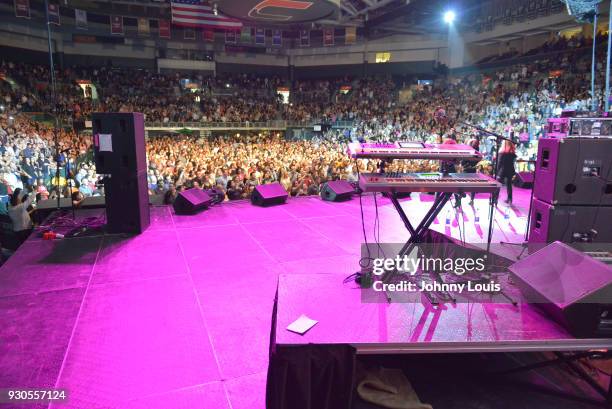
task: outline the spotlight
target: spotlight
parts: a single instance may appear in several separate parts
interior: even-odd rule
[[[217,3],[214,3],[213,6],[213,13],[216,17],[218,14],[218,7]]]
[[[456,17],[455,11],[449,10],[447,11],[446,11],[443,18],[445,23],[450,24],[452,24],[454,21]]]

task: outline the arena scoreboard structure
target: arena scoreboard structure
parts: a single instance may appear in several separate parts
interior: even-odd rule
[[[279,23],[296,24],[316,21],[332,17],[338,12],[340,5],[340,0],[313,0],[309,1],[293,0],[243,0],[239,1],[221,0],[218,3],[219,10],[226,15],[248,22],[267,23]]]

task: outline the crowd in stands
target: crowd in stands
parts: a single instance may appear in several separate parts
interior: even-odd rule
[[[215,121],[259,121],[280,119],[302,121],[352,121],[352,128],[343,131],[333,130],[316,138],[291,141],[276,133],[227,134],[201,137],[170,135],[150,137],[147,144],[150,192],[174,195],[177,189],[195,186],[223,189],[228,200],[247,198],[256,184],[278,181],[294,196],[317,194],[321,183],[331,179],[356,180],[357,171],[373,171],[377,163],[365,161],[356,164],[346,158],[345,143],[350,139],[440,141],[451,134],[461,141],[477,136],[465,121],[520,140],[518,156],[529,157],[535,154],[534,140],[541,136],[544,120],[565,108],[588,109],[591,104],[588,86],[590,82],[590,62],[588,53],[573,54],[573,48],[566,53],[487,71],[479,71],[436,79],[433,86],[410,85],[389,77],[341,78],[330,80],[306,80],[293,82],[289,104],[284,104],[276,89],[290,84],[280,78],[240,74],[211,77],[193,75],[188,82],[196,85],[195,91],[185,87],[184,75],[151,73],[145,70],[100,67],[95,69],[75,68],[56,70],[58,109],[54,110],[48,67],[4,62],[0,66],[0,160],[0,197],[4,198],[17,188],[32,192],[42,199],[78,190],[86,196],[103,193],[94,170],[89,149],[90,137],[66,129],[58,130],[58,149],[51,126],[32,120],[27,112],[51,112],[62,119],[83,120],[94,110],[143,112],[148,122]],[[406,171],[437,170],[438,163],[397,161],[391,170]],[[493,143],[483,136],[482,149],[490,155]],[[432,113],[441,108],[446,112],[444,121],[437,120]],[[58,180],[55,155],[61,151]],[[84,88],[76,82],[83,79],[91,84]],[[604,83],[599,73],[598,84]]]

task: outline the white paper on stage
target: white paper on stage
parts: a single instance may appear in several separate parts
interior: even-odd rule
[[[312,319],[302,314],[299,318],[287,326],[287,330],[303,335],[305,333],[316,324],[319,322]]]
[[[113,151],[112,146],[112,134],[100,134],[98,135],[99,141],[99,151],[102,152],[111,152]]]

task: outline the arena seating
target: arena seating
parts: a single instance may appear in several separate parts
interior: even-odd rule
[[[28,189],[44,199],[78,189],[86,196],[102,194],[91,160],[89,138],[66,128],[58,131],[62,163],[59,182],[56,178],[54,135],[49,123],[39,122],[32,116],[34,112],[56,113],[64,121],[76,123],[87,119],[92,111],[137,111],[145,113],[146,122],[234,122],[280,120],[335,122],[352,121],[351,131],[331,130],[308,139],[292,141],[270,132],[237,135],[231,132],[214,140],[174,134],[149,138],[148,150],[150,193],[164,194],[170,190],[196,186],[223,188],[228,200],[248,198],[255,185],[279,181],[294,196],[319,194],[319,185],[329,180],[339,179],[356,180],[357,167],[345,158],[344,145],[349,137],[370,140],[394,140],[401,139],[433,141],[453,132],[460,140],[473,138],[474,134],[466,127],[454,125],[454,119],[469,121],[522,140],[517,152],[522,159],[535,155],[535,141],[541,136],[543,120],[564,108],[585,109],[591,105],[583,84],[590,81],[590,55],[582,45],[584,39],[549,42],[529,52],[530,62],[509,65],[487,70],[467,70],[462,74],[437,79],[432,87],[413,87],[408,77],[375,77],[288,81],[282,78],[242,75],[220,75],[216,77],[196,77],[201,89],[189,93],[179,87],[179,74],[161,74],[128,68],[69,68],[57,70],[58,88],[57,112],[53,108],[49,86],[41,85],[40,80],[49,77],[48,67],[6,61],[0,66],[1,78],[11,79],[12,83],[1,80],[0,151],[0,197],[6,203],[8,194],[19,187]],[[392,171],[436,171],[437,163],[421,164],[393,163]],[[280,85],[292,89],[290,104],[283,104],[276,91]],[[451,120],[443,123],[435,120],[431,112],[442,106]],[[95,85],[96,95],[86,88],[85,93],[77,84],[77,79],[87,79]],[[408,88],[412,90],[411,98],[401,103],[397,93]],[[375,163],[361,161],[359,171],[373,170]],[[489,159],[493,146],[485,140],[481,148]],[[349,85],[350,92],[340,92],[341,87]],[[479,168],[486,171],[486,161]]]

